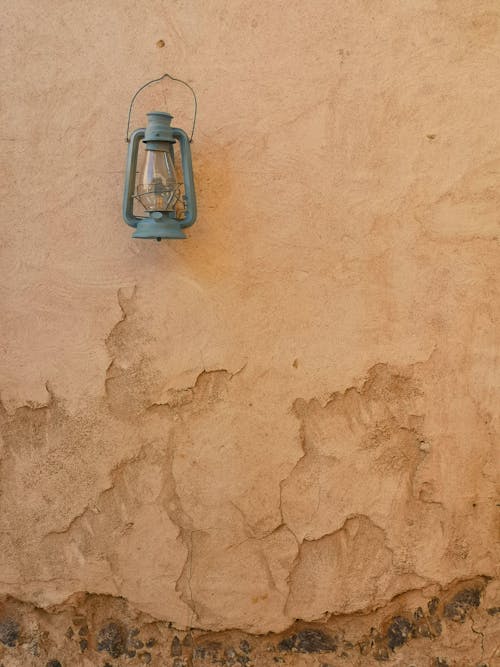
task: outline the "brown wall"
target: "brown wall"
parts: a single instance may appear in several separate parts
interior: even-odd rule
[[[82,592],[125,598],[131,608],[180,627],[260,633],[285,630],[297,619],[308,621],[382,607],[399,594],[494,574],[494,444],[498,426],[498,227],[500,204],[500,8],[497,0],[208,1],[78,2],[21,0],[3,5],[2,236],[2,400],[5,426],[0,471],[1,592],[45,609]],[[167,71],[188,80],[199,93],[198,129],[192,146],[200,216],[187,241],[155,242],[133,240],[121,219],[126,117],[130,97],[141,84]],[[159,84],[139,97],[132,125],[143,125],[145,112],[159,108],[174,112],[176,123],[188,129],[191,118],[190,95],[174,84]]]

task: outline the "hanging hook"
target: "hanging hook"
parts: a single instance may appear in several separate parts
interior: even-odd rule
[[[164,78],[168,78],[173,81],[178,82],[186,86],[191,92],[193,96],[194,106],[193,121],[191,133],[189,138],[189,142],[192,143],[197,117],[197,99],[196,94],[192,87],[186,82],[178,78],[176,78],[167,73],[158,78],[150,81],[149,81],[138,89],[132,98],[129,107],[127,127],[125,142],[129,143],[129,130],[132,111],[135,100],[142,90],[154,83],[161,82]]]

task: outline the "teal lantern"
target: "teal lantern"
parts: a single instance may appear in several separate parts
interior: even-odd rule
[[[194,224],[197,213],[191,153],[190,148],[196,120],[197,101],[193,89],[185,82],[166,74],[161,77],[147,83],[136,92],[130,104],[126,140],[129,144],[127,159],[123,205],[123,217],[125,222],[135,229],[132,237],[146,239],[186,239],[183,229]],[[147,114],[147,127],[134,130],[129,138],[130,119],[133,104],[138,94],[146,87],[166,77],[184,84],[191,90],[194,100],[194,115],[192,132],[190,138],[183,129],[170,126],[173,116],[167,112],[155,111]],[[138,172],[138,158],[141,141],[144,145],[143,162]],[[136,209],[140,208],[142,215],[135,215],[134,204]],[[182,176],[178,171],[177,162],[180,162]]]

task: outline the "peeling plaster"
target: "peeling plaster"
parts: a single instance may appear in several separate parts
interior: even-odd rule
[[[462,664],[464,660],[488,663],[498,657],[498,629],[488,606],[497,592],[487,576],[455,582],[445,589],[432,586],[399,595],[384,605],[363,615],[351,614],[325,617],[321,623],[296,622],[281,634],[251,635],[230,629],[217,633],[173,627],[171,623],[159,621],[135,610],[124,598],[77,593],[60,605],[47,611],[7,596],[0,604],[0,657],[14,667],[35,664],[52,664],[40,661],[54,660],[63,665],[110,664],[117,659],[126,659],[131,666],[143,664],[161,665],[170,660],[177,666],[201,667],[216,663],[228,667],[237,664],[249,666],[283,664],[292,666],[326,664],[340,659],[347,664],[363,666],[383,662],[412,664],[418,662],[437,666]]]
[[[45,606],[58,603],[78,589],[123,596],[136,608],[159,619],[173,620],[178,627],[206,628],[218,632],[234,626],[257,634],[270,627],[275,633],[290,627],[296,618],[314,622],[329,615],[363,612],[385,604],[403,592],[439,582],[444,587],[459,576],[468,576],[467,562],[471,546],[466,547],[463,565],[451,555],[467,542],[453,531],[442,539],[441,558],[448,558],[448,577],[419,565],[418,542],[398,541],[418,516],[432,528],[449,514],[446,503],[431,499],[435,483],[419,468],[437,445],[426,432],[425,377],[432,373],[434,360],[400,369],[378,363],[360,385],[332,395],[326,402],[295,400],[290,414],[290,433],[296,440],[282,474],[280,459],[269,470],[268,502],[260,496],[257,515],[248,512],[259,477],[234,478],[234,463],[227,470],[223,461],[244,455],[244,450],[227,427],[235,417],[242,426],[239,398],[247,383],[246,371],[231,373],[223,370],[200,373],[192,387],[170,391],[162,404],[155,402],[143,408],[134,452],[127,458],[120,457],[107,476],[105,486],[63,525],[40,533],[38,540],[28,540],[25,558],[29,561],[31,548],[37,551],[37,575],[11,585],[10,591],[31,590],[32,599]],[[22,410],[6,420],[6,434],[18,432],[19,423],[35,442],[41,438],[38,411]],[[248,422],[251,434],[258,433],[269,456],[267,416],[260,410],[259,421]],[[69,565],[73,582],[36,594],[36,580],[62,582]],[[52,425],[52,413],[63,415],[55,397],[43,414],[46,431]],[[356,468],[364,485],[352,488],[345,473]],[[206,437],[207,425],[219,421],[221,440]],[[134,561],[140,572],[148,572],[148,585],[134,578]],[[224,453],[218,463],[211,458],[214,446]],[[100,409],[106,412],[110,401],[107,397]],[[493,563],[483,571],[493,574]]]

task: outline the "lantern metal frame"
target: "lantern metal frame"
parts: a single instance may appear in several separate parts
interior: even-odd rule
[[[154,239],[186,239],[183,229],[194,225],[197,215],[197,208],[190,146],[196,122],[197,108],[196,94],[189,84],[168,74],[146,83],[137,90],[130,103],[126,137],[128,147],[123,204],[123,218],[126,224],[134,228],[133,238]],[[180,218],[175,210],[161,211],[152,211],[145,218],[134,214],[134,201],[136,197],[137,164],[140,141],[145,143],[146,150],[169,151],[174,156],[174,144],[179,144],[184,192],[182,198],[183,214]],[[172,115],[166,112],[151,112],[147,114],[148,123],[146,128],[138,128],[129,136],[130,120],[134,102],[139,93],[148,86],[165,78],[182,83],[189,88],[193,95],[194,103],[193,125],[190,138],[182,128],[171,127]]]

